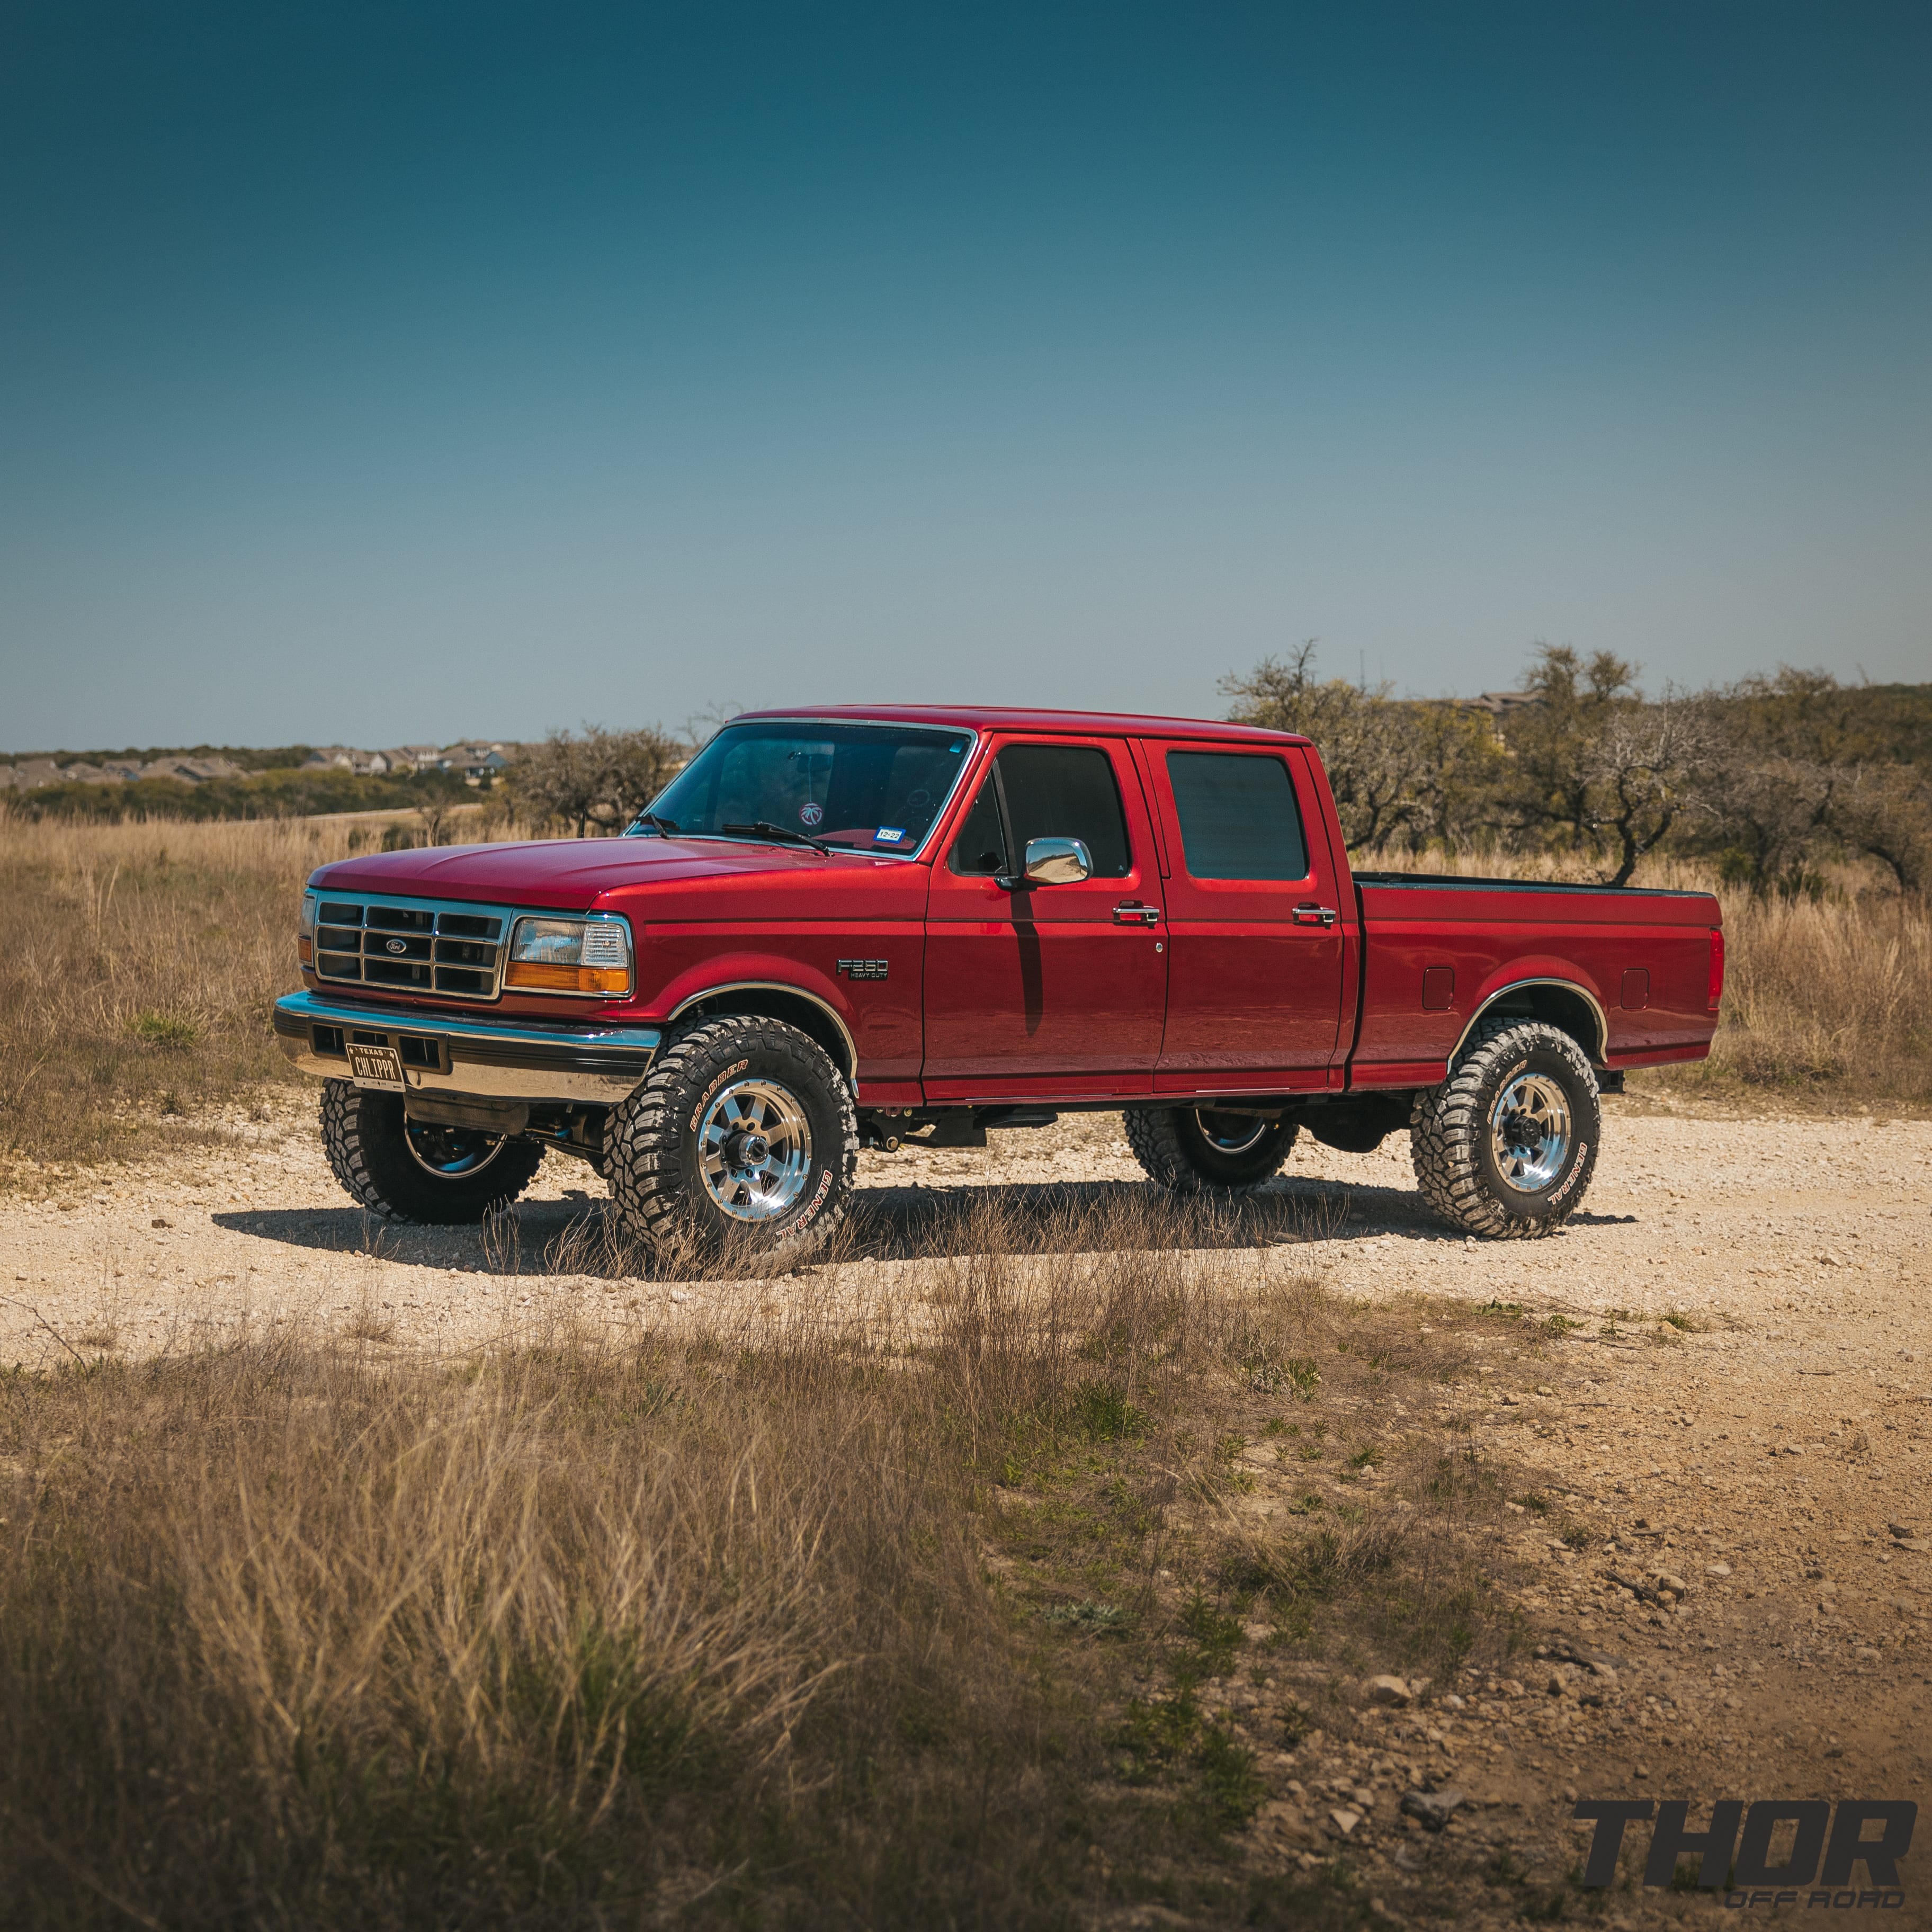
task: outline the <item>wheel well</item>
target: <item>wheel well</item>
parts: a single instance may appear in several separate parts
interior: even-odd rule
[[[1536,1019],[1573,1037],[1592,1063],[1600,1064],[1607,1046],[1606,1022],[1597,1004],[1580,988],[1563,982],[1540,981],[1505,988],[1478,1010],[1457,1044],[1456,1053],[1460,1054],[1478,1020],[1493,1016],[1510,1016]]]
[[[806,1034],[823,1048],[848,1080],[856,1084],[856,1052],[849,1034],[832,1011],[810,996],[779,986],[736,986],[700,995],[688,1002],[672,1016],[674,1022],[700,1014],[708,1018],[734,1016],[754,1016],[778,1020]]]

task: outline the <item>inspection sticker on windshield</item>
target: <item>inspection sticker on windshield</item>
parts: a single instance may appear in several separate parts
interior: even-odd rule
[[[816,802],[808,802],[801,807],[799,815],[802,824],[808,827],[814,827],[820,823],[824,815],[823,807]]]
[[[880,827],[874,833],[874,842],[890,844],[902,843],[907,836],[905,829],[897,827]]]

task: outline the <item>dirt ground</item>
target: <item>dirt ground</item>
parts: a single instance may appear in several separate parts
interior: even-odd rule
[[[1346,1839],[1390,1920],[1420,1911],[1430,1886],[1481,1857],[1551,1882],[1575,1862],[1588,1832],[1568,1820],[1574,1797],[1919,1798],[1932,1756],[1925,1714],[1932,1670],[1932,1120],[1702,1118],[1612,1100],[1603,1154],[1585,1209],[1552,1241],[1475,1244],[1436,1226],[1411,1187],[1405,1137],[1360,1157],[1302,1143],[1276,1188],[1306,1203],[1298,1233],[1262,1259],[1362,1298],[1420,1294],[1520,1307],[1484,1342],[1476,1426],[1552,1512],[1514,1506],[1496,1553],[1541,1654],[1507,1679],[1469,1678],[1425,1704],[1378,1710],[1264,1761],[1276,1794],[1250,1835],[1256,1859],[1307,1868]],[[152,1165],[74,1178],[26,1171],[0,1199],[0,1363],[38,1366],[109,1350],[130,1356],[288,1324],[393,1348],[460,1352],[557,1322],[623,1326],[682,1312],[756,1322],[828,1288],[864,1319],[906,1319],[914,1244],[894,1232],[937,1192],[1010,1189],[1021,1205],[1075,1200],[1141,1178],[1111,1116],[1073,1117],[1054,1131],[994,1134],[988,1152],[864,1156],[861,1222],[873,1257],[818,1278],[728,1286],[608,1276],[589,1264],[602,1183],[553,1156],[507,1236],[374,1226],[337,1189],[320,1155],[308,1096],[286,1096],[199,1126],[218,1138]],[[1906,1898],[1888,1924],[1932,1925],[1932,1826],[1902,1869]],[[1606,1904],[1610,1924],[1720,1909],[1714,1899],[1622,1892]],[[1421,1784],[1465,1795],[1445,1831],[1400,1814],[1401,1795]],[[1605,1538],[1575,1552],[1551,1532],[1562,1516]],[[1259,1508],[1288,1475],[1259,1466]],[[1223,1688],[1234,1716],[1248,1693]]]

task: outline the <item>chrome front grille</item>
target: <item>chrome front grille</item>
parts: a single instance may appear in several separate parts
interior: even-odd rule
[[[356,986],[473,1000],[495,1000],[500,991],[503,960],[514,914],[512,909],[388,896],[321,896],[316,915],[315,961],[318,978],[328,984]]]

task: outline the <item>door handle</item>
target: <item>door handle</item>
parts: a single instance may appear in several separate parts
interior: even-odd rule
[[[1113,910],[1114,922],[1152,927],[1159,922],[1161,915],[1160,908],[1133,901],[1118,904]]]
[[[1336,908],[1319,906],[1312,903],[1298,904],[1293,910],[1293,921],[1298,925],[1318,924],[1325,928],[1334,926],[1340,917]]]

